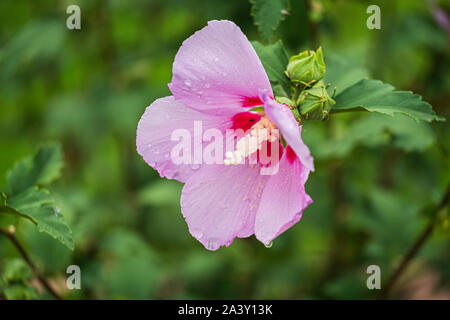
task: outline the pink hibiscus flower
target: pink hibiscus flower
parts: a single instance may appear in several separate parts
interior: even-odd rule
[[[255,234],[256,238],[267,246],[279,235],[300,220],[303,211],[312,201],[303,189],[310,171],[314,170],[312,157],[308,148],[301,139],[301,129],[289,107],[275,101],[268,77],[254,49],[240,29],[231,21],[210,21],[207,26],[184,41],[175,58],[173,65],[173,77],[169,87],[173,95],[155,100],[145,111],[137,127],[137,150],[144,160],[164,177],[185,183],[181,197],[181,209],[191,234],[209,250],[215,250],[224,245],[229,246],[236,237],[248,237]],[[194,121],[201,121],[204,129],[214,128],[224,133],[229,129],[253,130],[254,126],[276,128],[281,132],[285,147],[279,142],[279,170],[273,175],[260,174],[263,163],[232,165],[229,158],[218,164],[175,164],[171,158],[171,151],[178,142],[170,140],[173,131],[182,128],[188,130],[195,138]],[[264,105],[264,112],[252,112],[251,108]]]

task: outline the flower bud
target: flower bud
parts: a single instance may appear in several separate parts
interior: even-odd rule
[[[291,80],[295,85],[303,85],[304,87],[308,87],[322,79],[325,73],[326,69],[323,57],[322,49],[320,47],[316,52],[309,50],[301,52],[299,55],[293,56],[290,59],[287,68],[286,74]]]
[[[335,102],[329,95],[325,87],[323,86],[318,86],[307,90],[303,91],[303,93],[299,98],[297,102],[300,112],[303,117],[308,120],[322,120],[327,118],[329,113]]]

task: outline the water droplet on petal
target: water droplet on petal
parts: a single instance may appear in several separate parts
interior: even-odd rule
[[[273,245],[273,241],[269,242],[268,244],[264,244],[266,248],[271,248]]]
[[[200,239],[203,235],[203,233],[201,229],[193,228],[195,229],[191,229],[190,231],[193,237],[197,238],[195,239]]]
[[[209,239],[207,242],[207,249],[212,250],[216,250],[220,247],[219,242],[215,239]]]
[[[191,82],[189,80],[185,80],[185,82],[184,82],[186,86],[191,86]]]

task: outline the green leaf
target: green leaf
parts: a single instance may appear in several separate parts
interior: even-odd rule
[[[265,41],[269,41],[274,31],[278,28],[280,21],[285,19],[286,14],[289,10],[289,0],[250,0],[252,5],[251,14],[254,18],[254,23],[262,37]]]
[[[37,184],[41,186],[48,184],[60,176],[60,172],[63,165],[62,153],[59,145],[54,144],[50,145],[46,145],[41,147],[33,158],[26,158],[17,163],[7,174],[7,180],[11,193],[14,194],[18,193],[32,186]]]
[[[6,199],[7,199],[6,194],[2,193],[0,195],[0,213],[16,215],[27,219],[36,224],[36,221],[32,218],[27,215],[25,215],[21,213],[15,209],[11,207],[7,204]]]
[[[391,144],[407,152],[423,152],[437,141],[430,124],[423,122],[418,122],[404,115],[399,115],[395,117],[391,117],[376,113],[372,113],[354,120],[350,123],[343,123],[337,136],[330,136],[326,134],[326,124],[305,124],[304,140],[311,145],[311,150],[317,159],[341,158],[349,155],[353,150],[359,146],[374,148]]]
[[[74,245],[72,237],[72,232],[65,222],[48,191],[34,187],[26,189],[26,190],[7,199],[7,206],[3,206],[0,210],[4,207],[9,208],[10,213],[15,213],[23,217],[27,217],[36,224],[39,231],[47,233],[73,251]]]
[[[421,120],[430,122],[434,120],[443,122],[444,118],[436,115],[430,104],[422,100],[422,97],[409,91],[397,91],[393,86],[384,83],[378,80],[373,80],[363,79],[345,90],[335,97],[336,104],[333,108],[333,112],[345,111],[355,109],[364,109],[371,112],[377,112],[392,116],[398,113],[404,114],[418,121]]]
[[[281,41],[279,41],[271,45],[266,46],[256,41],[251,41],[252,44],[257,54],[261,61],[270,81],[271,81],[272,87],[276,96],[287,96],[290,91],[290,82],[285,73],[286,68],[289,61],[288,55]]]
[[[46,61],[51,61],[56,58],[63,48],[67,32],[62,28],[59,19],[37,19],[17,29],[14,37],[3,46],[0,58],[0,67],[2,71],[0,78],[2,80],[6,79],[19,70],[23,66],[29,67],[39,65]],[[45,39],[52,39],[52,41],[45,41]]]
[[[326,68],[326,72],[324,78],[324,83],[326,84],[330,83],[331,85],[329,88],[329,94],[333,94],[334,87],[336,87],[336,93],[338,94],[343,91],[347,88],[355,84],[359,81],[363,79],[368,77],[368,71],[364,68],[355,65],[350,61],[339,56],[333,55],[327,55],[325,59]]]

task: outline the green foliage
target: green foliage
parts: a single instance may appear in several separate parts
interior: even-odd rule
[[[375,113],[358,117],[357,121],[352,121],[336,128],[336,134],[330,137],[326,136],[325,129],[326,125],[305,124],[304,140],[310,145],[314,155],[319,159],[338,158],[349,156],[353,152],[355,148],[363,146],[373,148],[392,145],[407,152],[417,151],[422,152],[436,143],[436,137],[429,124],[424,122],[417,122],[407,116],[399,115],[395,117],[391,117],[384,115]],[[335,115],[339,120],[349,119],[344,114],[340,115]]]
[[[48,190],[40,188],[44,185],[48,184],[58,177],[63,164],[61,149],[59,145],[47,145],[40,148],[33,158],[26,158],[17,163],[12,170],[8,171],[7,178],[10,190],[10,194],[0,193],[0,212],[12,214],[22,218],[26,218],[35,224],[40,232],[46,233],[58,240],[64,245],[73,251],[74,245],[72,238],[72,232],[65,222]]]
[[[0,282],[0,293],[3,293],[7,299],[12,300],[18,299],[23,300],[29,300],[38,298],[38,294],[36,288],[29,285],[33,275],[28,265],[21,259],[15,258],[7,259],[1,271]]]
[[[421,120],[429,122],[434,121],[444,121],[443,117],[437,116],[428,102],[423,101],[421,96],[408,91],[398,91],[392,86],[377,80],[365,79],[367,72],[364,68],[358,67],[354,68],[352,63],[346,61],[336,56],[331,56],[329,72],[325,72],[325,67],[321,47],[317,52],[311,51],[304,51],[300,54],[287,60],[287,54],[281,42],[266,46],[256,42],[252,43],[269,77],[276,96],[291,97],[291,89],[295,89],[292,96],[301,98],[296,101],[300,112],[308,120],[321,120],[327,117],[330,110],[334,112],[366,110],[393,116],[398,113],[407,115],[417,121]],[[325,84],[333,85],[329,91],[333,97],[337,93],[335,106],[333,99],[322,93],[318,95],[319,91],[325,91]],[[331,101],[329,106],[320,110],[314,114],[309,113],[327,101]],[[314,97],[324,97],[323,101],[316,102]],[[320,81],[325,74],[325,82]]]
[[[329,93],[332,94],[335,87],[336,89],[336,95],[355,84],[359,81],[367,77],[368,77],[368,71],[366,69],[359,66],[337,55],[334,55],[328,52],[327,53],[325,58],[326,72],[324,78],[324,84],[330,84]]]
[[[284,20],[286,14],[288,14],[290,5],[288,0],[250,0],[252,5],[251,14],[253,16],[255,25],[257,26],[258,30],[262,37],[265,41],[269,41],[272,35],[279,25],[280,21]]]
[[[289,80],[285,74],[286,67],[289,61],[288,55],[281,41],[275,43],[270,45],[264,45],[253,40],[252,44],[258,56],[262,63],[272,85],[272,87],[276,96],[288,96],[290,93],[290,85]]]
[[[332,111],[339,111],[362,108],[371,112],[377,112],[392,116],[398,113],[404,114],[412,118],[417,121],[421,120],[429,122],[433,121],[443,121],[444,119],[436,114],[432,109],[430,104],[422,100],[421,96],[408,91],[398,91],[392,86],[377,80],[373,80],[363,79],[345,90],[336,96],[336,104]]]
[[[133,232],[125,230],[113,230],[106,238],[101,241],[100,248],[104,255],[104,259],[107,266],[103,271],[101,276],[104,280],[106,284],[106,289],[111,297],[121,299],[132,295],[137,299],[144,299],[150,295],[154,297],[156,286],[160,272],[156,259],[153,253],[145,242]]]
[[[18,162],[14,167],[14,168],[7,173],[7,180],[11,194],[16,194],[23,191],[32,186],[35,185],[43,186],[48,184],[59,177],[63,164],[61,148],[59,145],[48,145],[41,147],[33,158],[26,158]]]
[[[72,238],[72,232],[65,222],[48,191],[44,189],[39,189],[35,186],[33,186],[20,193],[9,198],[7,202],[7,205],[17,211],[22,217],[26,216],[36,224],[39,231],[44,232],[50,235],[72,250],[74,249],[74,244]]]
[[[254,238],[238,239],[218,252],[209,252],[190,235],[178,203],[183,185],[173,180],[163,179],[136,154],[136,125],[145,108],[157,98],[171,94],[166,84],[170,82],[173,59],[182,42],[212,19],[233,20],[251,40],[258,37],[248,1],[197,0],[187,1],[115,1],[80,1],[82,30],[70,31],[65,28],[65,6],[55,6],[53,1],[0,1],[0,191],[0,206],[9,213],[0,212],[0,228],[15,226],[17,236],[43,276],[67,299],[373,299],[377,293],[365,287],[367,265],[376,264],[382,266],[382,281],[387,279],[433,215],[422,208],[435,207],[449,181],[450,128],[446,122],[418,122],[396,111],[394,117],[376,112],[343,112],[331,114],[327,121],[304,121],[302,135],[314,158],[315,172],[311,173],[305,187],[314,202],[304,212],[301,221],[276,239],[271,249],[267,249]],[[432,105],[437,114],[448,117],[450,77],[447,33],[434,20],[425,1],[373,1],[382,7],[382,30],[366,29],[368,1],[347,0],[343,1],[311,1],[324,5],[318,27],[319,43],[324,49],[326,72],[323,80],[331,97],[337,86],[337,96],[366,78],[380,79],[402,90],[413,89]],[[419,292],[427,299],[450,287],[449,219],[447,207],[435,229],[398,284],[391,298],[410,299]],[[269,27],[271,45],[254,44],[277,96],[290,96],[291,85],[285,73],[290,54],[314,48],[310,42],[312,32],[305,1],[291,1],[290,16],[277,26],[276,36]],[[0,234],[0,290],[9,299],[34,299],[51,298],[40,287],[36,289],[32,273],[10,241]],[[17,160],[34,152],[35,146],[47,141],[58,141],[64,148],[64,171],[56,151],[46,152],[45,171],[33,156],[17,167],[13,187],[19,192],[12,194],[6,174]],[[51,208],[56,204],[73,232],[74,251],[39,230],[29,219],[48,218],[64,237],[68,235]],[[9,200],[25,191],[36,198],[32,210],[44,216],[30,217],[9,206]],[[79,265],[82,271],[82,290],[63,290],[65,271],[69,264]],[[418,290],[405,286],[428,274],[437,280]],[[407,98],[420,105],[419,99],[408,92]],[[270,13],[280,17],[278,10]]]
[[[30,23],[23,28],[6,47],[0,54],[0,67],[2,71],[1,77],[9,76],[24,67],[29,66],[36,62],[43,63],[50,60],[55,57],[63,45],[66,34],[59,21],[50,20],[46,21],[45,20],[34,23]],[[41,36],[43,34],[53,41],[42,41]]]

